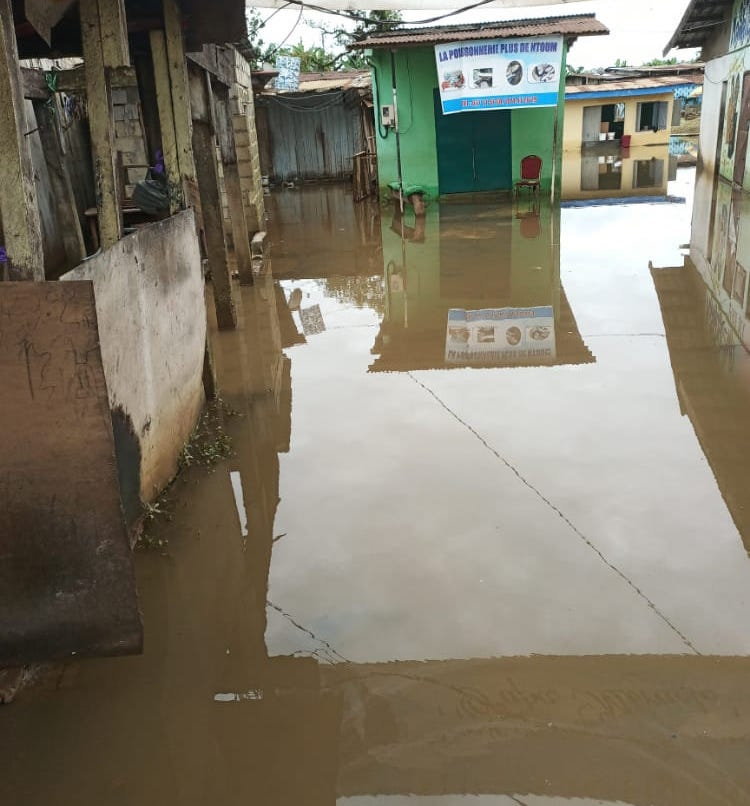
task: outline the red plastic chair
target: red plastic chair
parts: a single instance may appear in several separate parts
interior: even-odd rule
[[[537,155],[527,155],[521,161],[521,179],[514,184],[514,191],[517,195],[521,187],[527,187],[535,193],[538,193],[540,185],[541,174],[543,162],[542,158]]]

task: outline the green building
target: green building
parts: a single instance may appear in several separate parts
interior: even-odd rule
[[[521,158],[534,153],[542,158],[541,191],[551,193],[560,184],[565,77],[567,52],[578,36],[607,34],[609,30],[590,14],[578,15],[427,28],[391,30],[370,36],[353,46],[369,54],[373,80],[379,184],[382,192],[401,181],[406,194],[415,188],[431,198],[447,194],[510,190],[519,179]]]

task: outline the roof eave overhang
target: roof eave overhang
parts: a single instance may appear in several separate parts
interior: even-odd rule
[[[724,11],[731,13],[732,0],[720,0],[720,4],[716,5],[715,0],[709,4],[709,0],[691,0],[678,26],[663,51],[664,57],[673,49],[702,47],[707,37],[703,32],[708,32],[717,26],[722,20]],[[704,19],[706,20],[696,19],[698,12],[709,7],[718,9],[722,13],[722,18]]]
[[[380,44],[375,40],[365,40],[361,42],[355,42],[347,45],[347,50],[365,49],[376,50],[430,47],[452,41],[448,39],[409,41],[405,36],[403,42],[388,41]],[[597,31],[569,33],[562,32],[542,34],[539,36],[561,36],[565,39],[568,46],[572,45],[578,38],[592,36],[606,36],[611,32],[607,29]],[[499,38],[495,35],[468,39],[457,39],[457,41],[478,41],[484,38]],[[528,35],[510,35],[506,38],[527,38]]]

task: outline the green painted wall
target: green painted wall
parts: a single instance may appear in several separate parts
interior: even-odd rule
[[[396,67],[403,178],[405,185],[416,184],[422,186],[430,197],[438,195],[438,181],[436,139],[434,120],[433,91],[437,86],[437,74],[433,48],[409,48],[396,52]],[[376,122],[379,123],[379,105],[392,104],[390,51],[376,50],[372,55],[373,71],[374,101],[376,105]],[[396,138],[393,130],[386,130],[386,137],[378,124],[377,129],[377,144],[379,183],[382,189],[398,178],[396,155]]]
[[[419,185],[433,198],[439,195],[439,189],[433,93],[438,86],[434,50],[431,46],[422,48],[408,48],[397,51],[395,55],[401,144],[403,181],[407,185]],[[558,108],[516,109],[511,111],[512,167],[514,183],[520,177],[520,160],[527,154],[536,153],[543,158],[543,188],[549,192],[554,169],[557,198],[560,190],[562,159],[562,139],[564,108],[564,89],[567,49],[564,45]],[[396,139],[393,130],[384,130],[377,125],[378,172],[381,191],[386,192],[389,183],[397,180]],[[379,124],[379,106],[392,103],[390,51],[374,50],[371,57],[376,118]],[[556,152],[553,157],[553,145],[556,114],[557,122]],[[461,113],[481,116],[482,112]]]

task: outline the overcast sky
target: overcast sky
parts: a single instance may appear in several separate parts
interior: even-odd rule
[[[612,31],[608,37],[584,37],[578,40],[570,51],[569,62],[573,66],[600,67],[612,65],[617,58],[626,59],[629,64],[639,64],[662,55],[662,51],[680,21],[689,0],[582,0],[564,5],[537,6],[529,8],[503,9],[491,8],[469,12],[447,19],[442,23],[486,21],[552,15],[563,15],[581,13],[594,13]],[[305,19],[320,21],[330,16],[312,12],[303,14],[303,21],[294,29],[299,10],[284,10],[275,14],[264,30],[263,38],[266,43],[278,43],[291,33],[286,43],[293,44],[301,39],[307,45],[320,45],[321,32],[304,23]],[[415,20],[434,15],[426,12],[404,12],[404,19]],[[676,51],[672,54],[681,59],[691,59],[696,51]],[[273,12],[260,8],[261,17],[266,18]],[[341,18],[330,17],[331,25]],[[370,7],[370,3],[362,2],[361,7]]]

